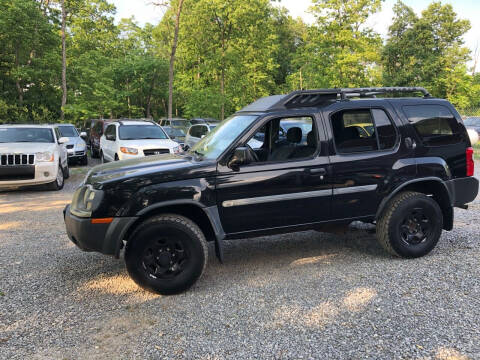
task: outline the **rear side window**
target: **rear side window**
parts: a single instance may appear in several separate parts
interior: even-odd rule
[[[341,153],[355,153],[390,149],[394,147],[397,136],[395,128],[385,111],[380,109],[360,109],[356,110],[349,110],[337,112],[331,116],[331,120],[336,148]]]
[[[409,121],[412,125],[424,144],[427,146],[437,146],[453,144],[460,142],[462,139],[459,125],[455,117],[447,107],[440,105],[416,105],[414,106],[404,106],[403,109]]]

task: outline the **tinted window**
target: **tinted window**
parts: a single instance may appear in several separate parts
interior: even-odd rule
[[[396,140],[396,133],[395,129],[388,116],[383,110],[379,109],[372,109],[372,113],[375,124],[375,128],[373,126],[368,126],[364,128],[370,135],[374,135],[373,134],[376,128],[379,146],[381,150],[388,149],[392,148],[395,144]]]
[[[116,135],[115,126],[116,125],[110,125],[106,128],[105,135],[105,136],[110,135],[116,136],[114,135]]]
[[[34,143],[53,143],[55,142],[53,133],[52,129],[46,128],[0,128],[0,143],[10,143],[25,142]]]
[[[58,126],[58,129],[61,137],[77,137],[79,136],[77,130],[72,126]]]
[[[124,140],[147,139],[167,139],[167,136],[161,127],[154,125],[123,125],[119,127],[119,135],[120,139]]]
[[[378,150],[378,146],[374,132],[369,133],[367,129],[372,129],[374,126],[372,116],[369,109],[363,110],[351,110],[338,112],[332,115],[331,120],[334,136],[336,146],[339,152],[346,153],[361,152]]]
[[[437,146],[458,143],[461,139],[459,125],[453,114],[451,112],[447,107],[439,105],[416,105],[414,106],[404,106],[403,109],[409,121],[413,126],[425,145],[430,146]]]
[[[396,133],[395,128],[385,111],[380,109],[361,109],[357,110],[350,110],[338,112],[332,115],[331,120],[335,142],[338,151],[342,153],[351,153],[390,149],[395,145],[396,139]]]

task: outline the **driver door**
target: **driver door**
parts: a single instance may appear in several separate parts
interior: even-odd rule
[[[233,234],[307,224],[328,220],[331,214],[332,187],[328,170],[329,160],[327,154],[325,134],[321,122],[312,114],[285,118],[270,118],[261,122],[236,145],[239,146],[248,144],[257,155],[258,159],[250,164],[242,165],[235,171],[226,165],[232,154],[227,154],[218,165],[217,192],[217,203],[223,227],[227,234]],[[284,138],[282,132],[282,124],[287,121],[297,129],[291,131],[296,137]],[[257,132],[262,132],[262,136],[258,136]],[[310,143],[305,142],[308,136]],[[263,135],[264,141],[260,141]]]

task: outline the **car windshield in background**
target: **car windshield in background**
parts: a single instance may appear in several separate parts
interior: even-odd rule
[[[172,126],[179,127],[185,127],[183,128],[190,127],[192,125],[189,121],[181,120],[172,120],[171,122]]]
[[[20,142],[31,143],[54,143],[54,139],[52,130],[48,128],[25,128],[0,128],[0,143],[16,143]]]
[[[77,130],[72,126],[58,126],[58,128],[62,137],[77,137],[79,136]]]
[[[166,130],[169,135],[171,136],[180,137],[185,136],[185,133],[183,129],[175,128],[174,128],[171,127]]]
[[[471,117],[473,118],[469,118],[465,119],[464,124],[466,126],[473,126],[480,127],[480,117]]]
[[[121,140],[127,140],[150,139],[167,139],[167,136],[163,130],[159,126],[153,125],[123,125],[119,127],[119,136]]]
[[[189,152],[210,159],[215,159],[223,153],[234,140],[238,138],[255,120],[259,116],[250,115],[248,116],[234,116],[226,119],[217,125],[214,130],[210,132],[195,145]]]

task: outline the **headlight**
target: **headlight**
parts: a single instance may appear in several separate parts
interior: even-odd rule
[[[84,144],[77,144],[77,149],[80,151],[82,151],[86,149],[86,145]]]
[[[48,152],[48,151],[46,152],[38,152],[35,154],[36,158],[36,161],[41,162],[53,162],[54,160],[54,155],[52,152]]]
[[[123,153],[131,155],[137,155],[138,153],[138,149],[127,147],[120,147],[120,151]]]
[[[179,145],[175,147],[172,150],[173,154],[178,154],[178,153],[182,152],[182,147]]]
[[[76,190],[73,197],[70,211],[74,215],[80,217],[91,217],[92,213],[99,205],[102,200],[103,196],[103,191],[99,190],[95,190],[91,185],[84,185]]]

